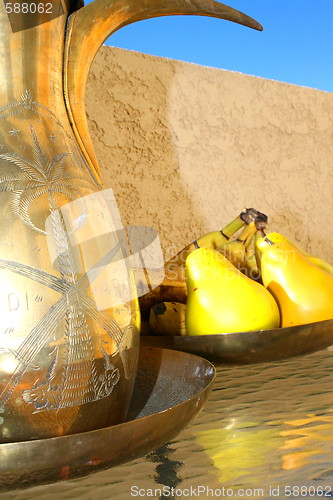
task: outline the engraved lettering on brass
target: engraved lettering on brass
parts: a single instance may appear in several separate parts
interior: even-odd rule
[[[10,334],[14,332],[14,328],[12,325],[11,327],[7,327],[3,332],[3,334]]]
[[[12,292],[7,295],[8,301],[8,311],[10,312],[18,310],[20,306],[19,300],[17,294],[13,292]]]

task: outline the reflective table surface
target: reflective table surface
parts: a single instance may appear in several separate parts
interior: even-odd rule
[[[214,387],[202,411],[193,422],[173,440],[143,457],[123,465],[99,472],[83,478],[0,494],[0,499],[38,499],[128,500],[132,498],[151,498],[162,500],[169,498],[260,498],[333,498],[333,348],[284,361],[238,366],[218,366]]]

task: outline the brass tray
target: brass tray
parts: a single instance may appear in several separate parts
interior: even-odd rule
[[[22,488],[86,475],[93,472],[127,462],[145,454],[168,441],[181,431],[198,413],[203,406],[211,389],[215,374],[215,367],[204,359],[190,354],[157,348],[146,347],[140,349],[139,367],[127,422],[117,425],[88,432],[61,437],[30,441],[0,444],[0,491]]]
[[[163,336],[141,335],[141,345],[157,346],[195,354],[203,357],[217,364],[221,363],[236,364],[247,364],[280,360],[317,351],[333,345],[333,319],[319,322],[283,328],[246,332],[198,336]]]

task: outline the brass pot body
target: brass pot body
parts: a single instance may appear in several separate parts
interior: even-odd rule
[[[184,14],[199,14],[226,19],[258,29],[260,25],[243,14],[217,2],[205,0],[150,0],[144,3],[131,0],[97,0],[83,8],[79,3],[68,0],[35,1],[10,3],[6,0],[0,6],[0,276],[0,443],[53,437],[86,431],[122,422],[126,417],[137,367],[139,343],[140,313],[131,271],[126,264],[121,227],[115,204],[101,188],[99,171],[89,135],[84,108],[84,91],[89,68],[100,45],[113,32],[129,23],[161,15]]]
[[[63,90],[63,58],[68,7],[62,2],[55,0],[47,4],[53,14],[41,13],[28,14],[22,12],[23,3],[18,3],[22,11],[8,15],[5,4],[1,2],[0,69],[0,201],[1,205],[0,240],[0,442],[19,441],[81,432],[122,422],[126,416],[136,372],[139,341],[139,312],[136,299],[123,302],[116,296],[108,264],[117,258],[117,279],[121,273],[122,284],[135,292],[129,272],[122,260],[116,222],[112,220],[113,212],[101,196],[101,187],[79,147],[68,117]]]

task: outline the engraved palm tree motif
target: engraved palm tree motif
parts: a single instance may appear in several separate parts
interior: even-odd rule
[[[55,350],[51,365],[45,380],[36,382],[33,388],[25,391],[23,396],[25,401],[34,404],[37,410],[53,408],[59,409],[92,401],[108,395],[119,378],[118,370],[105,361],[103,374],[98,376],[96,368],[94,347],[87,320],[87,315],[100,325],[109,335],[116,347],[114,354],[119,350],[123,335],[117,323],[103,311],[98,311],[95,302],[86,294],[86,290],[104,266],[111,261],[121,248],[121,241],[93,267],[78,279],[75,269],[69,238],[62,215],[57,203],[56,192],[69,200],[79,199],[80,195],[73,186],[73,181],[88,183],[82,179],[74,179],[65,173],[65,162],[70,153],[62,153],[50,158],[42,149],[32,126],[31,127],[33,161],[28,160],[14,153],[5,153],[0,155],[0,159],[15,164],[19,170],[17,175],[0,176],[0,191],[8,191],[12,193],[12,208],[15,215],[26,225],[35,231],[46,235],[45,230],[36,226],[29,217],[29,207],[39,197],[47,195],[50,214],[52,231],[57,253],[60,278],[41,270],[16,262],[5,260],[0,260],[0,267],[22,275],[43,284],[60,293],[61,297],[47,312],[27,336],[20,346],[12,353],[19,362],[9,381],[0,396],[0,403],[4,405],[28,368],[32,363],[60,322],[65,318],[65,331],[66,351],[61,384],[54,385],[53,381],[58,354]],[[100,345],[101,353],[106,360],[105,351]],[[112,367],[113,377],[109,376]]]
[[[33,143],[32,145],[33,161],[24,158],[14,153],[5,153],[0,155],[0,160],[4,160],[14,164],[20,169],[15,175],[6,175],[0,177],[0,191],[8,191],[12,193],[12,208],[14,213],[27,225],[39,233],[46,234],[45,230],[39,228],[32,222],[28,211],[31,204],[38,198],[46,194],[49,196],[49,204],[51,213],[58,209],[55,197],[56,192],[71,200],[80,199],[80,195],[73,185],[74,181],[93,187],[92,183],[82,178],[76,179],[65,173],[65,160],[69,157],[71,153],[65,153],[59,154],[49,159],[41,147],[35,133],[33,126],[30,124],[30,129]]]

